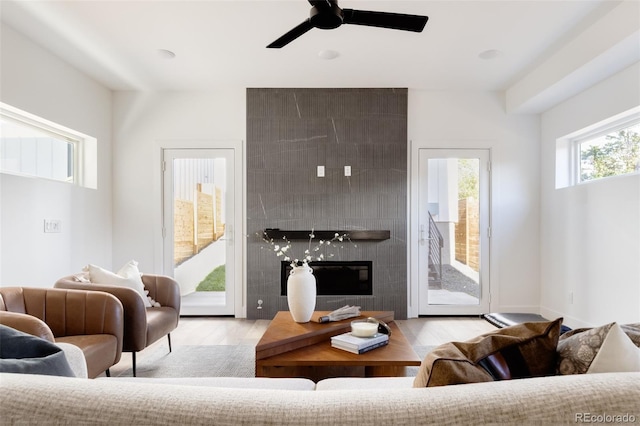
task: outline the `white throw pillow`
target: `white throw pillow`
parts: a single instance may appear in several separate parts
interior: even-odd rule
[[[640,371],[640,348],[636,347],[635,345],[622,329],[619,324],[615,323],[610,329],[593,361],[588,369],[587,373],[626,372],[636,372]]]
[[[136,291],[143,300],[145,307],[151,307],[152,305],[149,300],[142,281],[140,273],[137,267],[137,263],[134,259],[125,264],[116,274],[98,266],[90,264],[86,267],[89,273],[90,279],[92,283],[101,284],[106,284],[127,287]]]
[[[132,277],[139,281],[142,286],[143,290],[143,298],[145,301],[145,307],[160,307],[161,305],[157,302],[149,295],[149,291],[144,289],[144,284],[141,278],[142,274],[139,270],[137,266],[138,262],[134,260],[131,260],[120,269],[117,274],[121,276]]]

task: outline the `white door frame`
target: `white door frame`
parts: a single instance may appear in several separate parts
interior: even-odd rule
[[[475,315],[490,310],[491,302],[491,261],[490,257],[491,245],[490,233],[491,223],[491,173],[490,169],[491,153],[491,148],[450,148],[444,149],[434,148],[434,141],[428,143],[410,142],[409,147],[410,168],[409,179],[409,201],[408,254],[409,262],[408,273],[410,277],[407,296],[408,300],[408,317],[418,317],[420,313],[420,300],[421,280],[425,279],[420,274],[419,268],[420,262],[419,250],[420,240],[420,227],[423,222],[420,216],[420,203],[421,197],[419,191],[421,174],[420,165],[420,150],[441,151],[443,155],[448,154],[479,151],[487,153],[489,163],[487,177],[486,187],[488,201],[486,208],[482,214],[485,215],[482,232],[484,238],[481,248],[484,257],[482,261],[481,274],[482,291],[481,306],[469,305],[430,305],[428,315]]]
[[[160,269],[163,274],[171,275],[173,271],[165,271],[164,262],[164,225],[165,221],[164,214],[164,192],[163,153],[165,149],[231,149],[235,152],[233,156],[234,178],[234,188],[227,188],[235,193],[233,210],[235,226],[233,230],[233,255],[236,260],[234,264],[234,274],[235,278],[234,291],[234,317],[239,318],[246,318],[246,277],[244,273],[246,266],[245,252],[246,248],[244,235],[246,234],[246,225],[244,208],[246,195],[244,180],[244,143],[240,140],[163,140],[157,142],[154,156],[157,161],[156,176],[159,212],[159,218],[155,221],[158,231],[154,234],[158,236],[154,242],[156,249],[156,263],[160,265]]]

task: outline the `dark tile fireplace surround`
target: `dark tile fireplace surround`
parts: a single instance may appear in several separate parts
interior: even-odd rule
[[[407,89],[247,89],[247,227],[248,231],[247,258],[247,317],[251,319],[271,319],[278,310],[287,310],[286,296],[282,295],[281,278],[283,269],[271,246],[263,242],[259,235],[268,228],[307,232],[312,229],[344,232],[356,235],[352,242],[333,245],[331,249],[321,248],[326,260],[334,262],[371,262],[370,294],[345,294],[336,288],[328,290],[330,294],[318,294],[316,310],[334,310],[346,304],[361,306],[363,310],[393,310],[397,319],[406,318],[407,290],[406,216],[407,200]],[[293,256],[301,257],[309,242],[303,235],[303,239],[291,239]],[[358,231],[383,231],[388,238],[359,238]],[[317,166],[324,166],[325,177],[317,177]],[[351,166],[351,176],[345,176],[344,166]],[[263,302],[258,310],[258,300]]]

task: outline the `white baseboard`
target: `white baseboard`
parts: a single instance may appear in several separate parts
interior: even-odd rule
[[[502,305],[494,307],[495,309],[492,308],[491,312],[502,313],[525,313],[540,314],[539,310],[539,306],[525,305]]]
[[[563,324],[573,329],[580,328],[589,327],[593,327],[594,325],[583,321],[570,315],[566,315],[566,313],[559,312],[545,307],[540,307],[540,315],[546,318],[550,319],[554,319],[559,317],[563,317]]]

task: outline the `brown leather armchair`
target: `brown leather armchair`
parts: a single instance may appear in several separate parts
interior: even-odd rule
[[[142,299],[136,291],[126,287],[84,282],[80,282],[73,276],[63,277],[55,283],[54,287],[58,288],[90,290],[110,293],[120,300],[124,308],[124,328],[123,351],[132,353],[133,376],[136,377],[136,352],[140,351],[166,335],[168,340],[169,349],[171,353],[171,345],[170,332],[176,328],[179,320],[181,299],[179,285],[175,280],[167,276],[148,274],[143,274],[142,279],[145,289],[149,291],[149,296],[160,304],[160,307],[152,307],[146,308]]]
[[[85,291],[44,288],[14,287],[0,288],[0,323],[56,343],[69,343],[81,348],[86,360],[88,377],[94,378],[103,372],[109,373],[109,368],[120,360],[122,351],[124,323],[123,318],[123,307],[118,299],[108,294]]]

